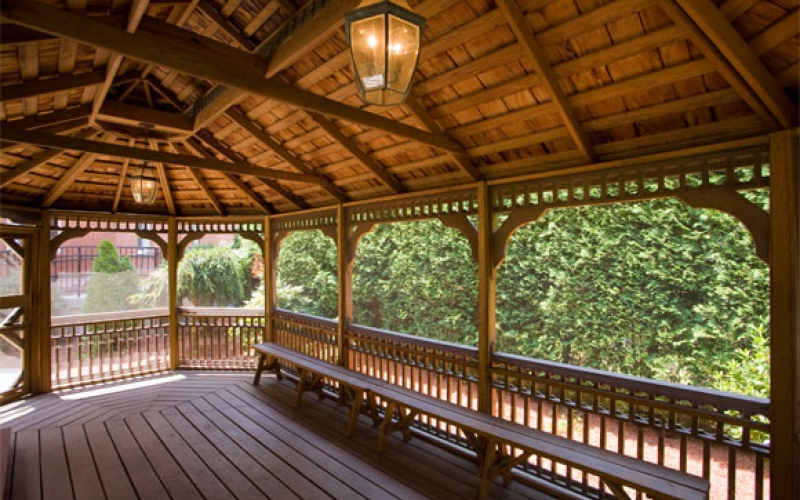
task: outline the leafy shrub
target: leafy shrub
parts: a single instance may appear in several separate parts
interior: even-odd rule
[[[86,300],[84,304],[84,313],[112,312],[132,309],[136,307],[128,299],[138,291],[139,279],[136,271],[128,256],[121,257],[113,243],[108,240],[103,240],[98,246],[98,255],[93,262],[91,279],[86,291]]]

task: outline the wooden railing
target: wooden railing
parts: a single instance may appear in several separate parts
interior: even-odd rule
[[[583,368],[495,352],[491,357],[492,414],[547,432],[707,478],[712,483],[712,499],[744,500],[769,498],[769,400],[760,399]],[[57,318],[53,320],[53,387],[60,388],[166,369],[169,365],[169,339],[168,316],[164,310]],[[477,410],[478,378],[478,349],[354,324],[346,334],[347,364],[352,370]],[[265,338],[264,310],[182,308],[179,312],[178,339],[180,367],[206,369],[253,369],[256,359],[251,347]],[[277,343],[333,363],[340,362],[336,321],[277,309],[271,321]],[[594,498],[613,498],[602,491],[596,481],[568,468],[533,458],[522,468],[541,485],[544,480]],[[421,419],[416,424],[418,431],[437,437],[455,446],[468,447],[465,438],[445,422]]]
[[[207,308],[190,308],[184,307],[179,309],[179,323],[177,328],[178,342],[178,367],[183,368],[206,369],[239,369],[254,370],[256,366],[256,357],[251,346],[264,340],[265,322],[264,309],[226,308],[219,309]]]
[[[60,389],[160,371],[169,369],[169,313],[164,309],[91,314],[53,318],[51,324],[51,381],[53,389]]]

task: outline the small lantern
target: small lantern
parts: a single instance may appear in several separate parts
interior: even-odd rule
[[[131,190],[135,201],[140,204],[150,205],[155,202],[159,185],[157,178],[153,174],[153,170],[149,168],[146,160],[137,175],[131,175]]]
[[[358,9],[346,15],[346,31],[357,86],[360,95],[365,102],[384,106],[403,104],[408,94],[417,66],[419,55],[421,34],[426,20],[421,16],[412,12],[405,0],[395,2],[370,0],[364,0]]]

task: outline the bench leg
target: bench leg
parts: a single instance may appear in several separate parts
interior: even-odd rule
[[[299,369],[299,376],[294,403],[294,407],[298,407],[302,400],[303,393],[305,392],[306,388],[308,374],[308,370]]]
[[[348,437],[352,437],[355,433],[357,425],[358,417],[361,412],[361,408],[364,397],[364,391],[359,388],[350,388],[353,394],[352,398],[348,429],[347,433]]]
[[[259,357],[257,368],[254,379],[253,385],[258,385],[260,382],[261,376],[266,364],[266,354],[261,353]]]
[[[495,461],[496,444],[488,439],[485,444],[485,450],[483,454],[483,459],[480,472],[481,479],[478,500],[487,500],[489,497],[490,486],[493,478],[492,473]]]
[[[390,401],[387,405],[384,416],[380,431],[377,449],[379,452],[383,452],[385,449],[386,437],[391,431],[391,426],[394,412],[396,407],[397,407],[396,403]]]
[[[616,483],[610,482],[605,482],[606,487],[612,492],[617,499],[622,500],[630,500],[630,496],[625,492],[622,486]]]

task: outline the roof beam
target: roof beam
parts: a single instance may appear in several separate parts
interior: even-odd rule
[[[2,20],[23,25],[123,54],[134,59],[169,68],[266,98],[275,100],[303,109],[309,109],[325,115],[355,123],[450,151],[461,149],[454,141],[430,133],[326,98],[292,86],[274,78],[264,79],[265,61],[259,57],[198,36],[194,33],[151,18],[145,18],[135,35],[97,21],[74,15],[60,9],[36,2],[15,2],[2,0]]]
[[[229,20],[225,18],[210,0],[200,0],[197,6],[198,10],[201,12],[246,50],[251,50],[256,46],[253,42],[230,22]]]
[[[35,96],[89,86],[97,85],[103,82],[104,78],[102,73],[98,72],[86,72],[77,74],[48,79],[43,79],[16,84],[2,86],[0,89],[0,101],[4,102],[12,100],[22,99]]]
[[[244,114],[237,110],[232,109],[227,112],[227,116],[281,158],[286,161],[304,174],[313,175],[318,177],[321,185],[326,191],[340,202],[350,201],[349,197],[339,188],[335,186],[332,182],[323,176],[315,172],[286,148],[273,139],[266,133],[247,118]]]
[[[48,208],[53,205],[86,169],[96,160],[99,155],[94,153],[86,153],[79,158],[66,172],[61,175],[56,183],[47,193],[42,196],[40,204],[41,208]],[[115,140],[111,134],[104,134],[104,136],[98,144],[103,144]],[[75,140],[83,140],[81,139],[72,139]]]
[[[246,163],[230,163],[218,160],[204,159],[196,157],[106,143],[71,137],[66,137],[34,131],[21,130],[11,127],[4,127],[2,131],[3,139],[11,141],[32,144],[44,147],[79,151],[117,157],[144,160],[159,163],[169,163],[218,171],[248,175],[270,179],[278,179],[315,184],[319,183],[319,177],[301,174],[267,169]]]
[[[662,6],[676,3],[736,70],[778,121],[783,128],[790,128],[797,123],[796,108],[772,75],[746,42],[714,4],[709,0],[662,0]]]
[[[113,101],[108,101],[100,108],[97,116],[98,120],[125,125],[135,129],[141,127],[142,123],[153,125],[153,138],[160,134],[170,136],[179,136],[188,137],[192,132],[192,120],[180,114],[162,111],[144,107],[134,106]]]
[[[112,205],[111,213],[116,213],[120,202],[121,196],[125,181],[127,177],[127,171],[129,167],[130,162],[130,158],[125,158],[123,161],[122,167],[119,178]],[[129,139],[128,144],[129,146],[133,146],[135,139]]]
[[[4,23],[0,25],[0,31],[2,43],[6,45],[28,43],[36,43],[55,39],[56,37],[51,34],[45,33],[32,29],[14,24],[8,24]]]
[[[510,26],[518,41],[525,49],[531,61],[536,72],[540,77],[540,84],[546,89],[557,109],[562,121],[568,130],[578,150],[586,157],[589,162],[593,162],[595,158],[591,140],[581,126],[577,116],[555,76],[545,53],[536,40],[534,33],[524,14],[515,1],[507,0],[497,0],[497,5],[505,14]]]
[[[261,197],[241,179],[237,175],[224,173],[225,178],[241,191],[246,197],[250,199],[253,204],[267,214],[273,214],[277,212],[272,204],[266,201]],[[213,158],[204,148],[198,139],[191,138],[188,142],[183,143],[185,147],[204,158]]]
[[[199,169],[189,168],[187,167],[186,169],[190,175],[200,187],[203,192],[213,206],[218,215],[222,216],[226,216],[226,211],[216,196],[211,189],[208,183],[202,173]],[[169,151],[173,153],[179,154],[175,147],[172,143],[166,143],[166,146]]]
[[[61,155],[65,151],[62,149],[49,149],[15,167],[10,171],[0,174],[0,188],[4,188],[26,173],[48,162]],[[87,138],[97,134],[93,129],[86,129],[75,136],[79,138]]]
[[[304,209],[311,208],[309,204],[279,183],[271,179],[264,179],[263,182],[274,191],[299,208]],[[202,131],[195,135],[201,139],[218,152],[232,161],[239,159],[239,156],[228,147],[219,141],[208,131]]]
[[[396,193],[401,193],[406,191],[405,187],[395,177],[390,174],[374,159],[359,148],[357,144],[344,134],[337,125],[327,118],[316,114],[310,113],[311,118],[337,142],[343,146],[350,154],[371,171],[373,175],[390,188]]]

